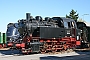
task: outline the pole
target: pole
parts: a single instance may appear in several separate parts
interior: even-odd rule
[[[82,17],[83,15],[83,19],[84,21],[84,16],[86,15],[90,15],[88,14],[83,14]]]

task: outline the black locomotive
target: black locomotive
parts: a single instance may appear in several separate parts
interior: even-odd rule
[[[25,37],[26,33],[28,35],[32,35],[32,37],[46,38],[44,39],[49,38],[61,38],[66,36],[68,37],[72,36],[70,37],[76,37],[77,34],[79,37],[80,33],[79,36],[76,31],[78,30],[76,24],[74,20],[65,18],[63,17],[51,17],[53,18],[46,17],[45,20],[44,19],[43,21],[41,16],[36,16],[34,20],[34,18],[30,18],[30,14],[27,13],[27,17],[24,21],[23,19],[18,21],[19,27],[19,29],[18,29],[20,33],[20,36],[21,34],[23,38],[23,34]]]
[[[31,15],[30,17],[30,13],[26,13],[26,19],[24,19],[18,20],[18,28],[17,28],[20,35],[18,40],[20,40],[16,43],[8,42],[8,46],[13,47],[13,46],[17,48],[17,49],[21,49],[22,53],[38,52],[49,52],[49,51],[53,52],[65,50],[75,48],[81,45],[81,29],[78,29],[75,21],[72,19],[67,18],[63,17],[56,17],[48,18],[50,17],[45,17],[45,19],[44,19],[40,16],[36,16],[34,19]]]
[[[8,43],[12,42],[16,42],[18,40],[19,36],[18,27],[18,23],[9,23],[7,26],[7,32],[6,30],[7,39],[7,43],[10,42]]]

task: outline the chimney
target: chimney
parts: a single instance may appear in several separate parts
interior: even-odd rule
[[[30,13],[26,13],[26,20],[30,20]]]

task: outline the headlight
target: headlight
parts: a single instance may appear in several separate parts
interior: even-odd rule
[[[83,40],[82,42],[84,42]]]

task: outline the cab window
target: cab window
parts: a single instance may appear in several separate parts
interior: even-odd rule
[[[64,27],[67,28],[68,28],[68,23],[66,22],[64,22]]]

